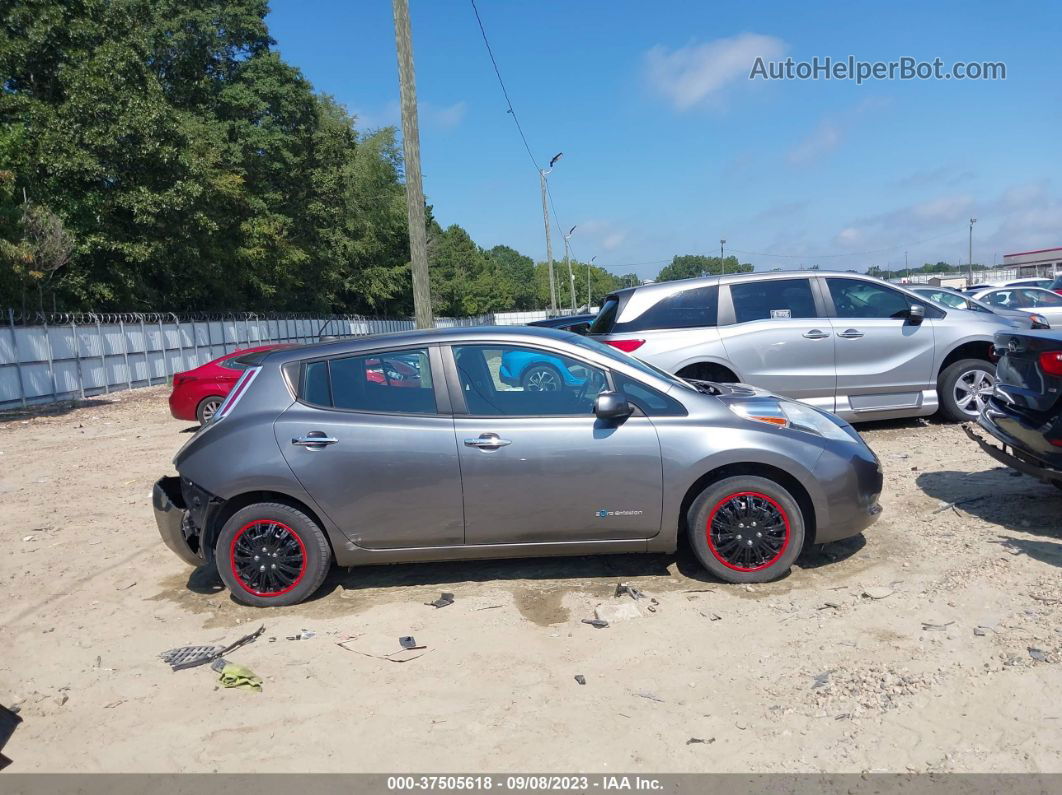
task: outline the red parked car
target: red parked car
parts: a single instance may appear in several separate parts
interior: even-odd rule
[[[169,402],[172,417],[183,420],[197,420],[201,424],[208,422],[224,400],[248,365],[238,361],[239,357],[253,352],[275,350],[290,345],[266,345],[236,351],[225,355],[191,370],[175,374]]]

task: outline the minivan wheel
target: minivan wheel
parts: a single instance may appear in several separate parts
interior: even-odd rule
[[[218,396],[209,396],[200,401],[196,410],[196,415],[198,420],[201,425],[205,425],[211,419],[223,402],[225,398]]]
[[[787,572],[803,548],[805,536],[804,520],[796,500],[786,489],[773,480],[757,476],[741,475],[724,479],[707,487],[693,503],[687,516],[691,544],[699,560],[712,574],[725,581],[735,583],[765,582],[779,578]]]
[[[255,606],[287,606],[299,603],[317,591],[327,574],[331,561],[331,550],[327,539],[318,524],[296,508],[280,503],[256,503],[239,510],[224,524],[216,545],[216,559],[219,574],[236,601]]]
[[[559,391],[562,386],[562,379],[560,373],[552,366],[543,364],[534,366],[525,371],[521,379],[521,383],[525,391],[546,392]]]
[[[947,418],[956,422],[965,422],[978,417],[992,393],[995,383],[995,365],[991,362],[979,359],[966,359],[954,363],[941,372],[938,382],[938,392],[941,413]]]

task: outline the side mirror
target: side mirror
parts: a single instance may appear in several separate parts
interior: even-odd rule
[[[604,391],[597,395],[594,405],[594,413],[599,419],[608,420],[624,419],[633,413],[633,409],[624,396],[618,392]]]
[[[925,308],[920,304],[911,304],[909,311],[908,318],[912,325],[920,325],[925,318]]]

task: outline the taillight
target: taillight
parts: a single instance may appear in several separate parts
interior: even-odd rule
[[[646,341],[642,339],[628,339],[626,340],[605,340],[606,343],[624,352],[629,353],[634,351],[641,347]]]
[[[1062,351],[1041,352],[1039,359],[1040,366],[1046,375],[1062,376]]]
[[[1062,447],[1062,439],[1052,439],[1048,440],[1051,444],[1055,446]]]

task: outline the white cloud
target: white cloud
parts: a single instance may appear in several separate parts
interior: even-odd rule
[[[728,85],[742,79],[747,80],[756,58],[761,57],[765,60],[775,60],[785,52],[787,46],[781,39],[763,34],[745,33],[700,44],[692,44],[672,50],[662,45],[656,45],[646,53],[647,77],[652,88],[670,101],[677,110],[684,111],[717,98]]]
[[[420,103],[420,114],[427,124],[431,124],[442,129],[452,129],[456,127],[463,121],[467,108],[467,102],[460,101],[448,106],[436,106],[429,103]]]
[[[787,156],[788,162],[792,165],[803,165],[814,161],[837,148],[841,143],[843,136],[842,131],[839,125],[829,120],[823,120],[809,135],[790,150]]]
[[[787,162],[792,166],[803,166],[815,162],[825,155],[835,150],[843,143],[847,130],[866,114],[887,107],[891,101],[887,98],[869,97],[843,112],[824,117],[809,134],[790,149],[786,156]]]
[[[580,251],[590,249],[607,253],[620,249],[628,239],[628,230],[613,222],[605,220],[591,219],[580,222],[577,226],[576,239],[589,242],[580,244]]]

